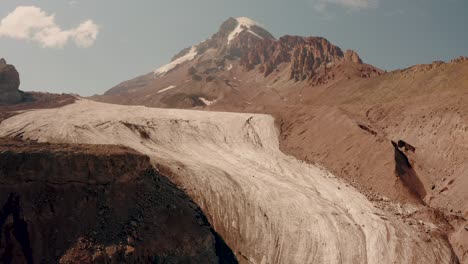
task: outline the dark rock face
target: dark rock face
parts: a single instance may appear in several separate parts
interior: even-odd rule
[[[114,146],[69,145],[65,144],[43,144],[5,139],[0,139],[0,210],[0,253],[0,259],[5,260],[11,259],[15,263],[23,263],[31,259],[36,263],[237,263],[233,253],[210,226],[200,209],[184,192],[180,190],[151,166],[148,157],[126,148]]]
[[[293,38],[294,47],[292,52],[290,79],[300,80],[311,79],[318,68],[324,66],[329,63],[334,63],[343,60],[344,55],[340,48],[331,44],[329,41],[323,38]]]
[[[362,61],[354,51],[348,51],[345,53],[338,47],[332,44],[324,38],[317,37],[284,36],[277,41],[268,39],[260,42],[254,48],[248,49],[244,52],[241,61],[244,66],[248,69],[253,69],[255,66],[260,65],[260,70],[266,77],[277,68],[282,63],[290,63],[290,78],[299,81],[313,79],[319,70],[324,69],[330,64],[334,64],[340,62],[350,62],[362,64]]]
[[[20,81],[19,74],[13,65],[7,64],[5,60],[1,58],[0,63],[0,105],[5,104],[13,104],[18,103],[22,101],[22,95],[19,90]]]
[[[401,140],[397,142],[391,141],[394,148],[395,168],[395,173],[396,175],[410,191],[422,201],[427,194],[423,184],[419,178],[410,161],[409,157],[410,153],[415,151],[415,148],[409,144]]]
[[[329,65],[334,65],[341,62],[346,62],[360,64],[364,64],[357,53],[351,50],[344,52],[338,47],[332,44],[324,38],[316,37],[285,36],[277,40],[267,31],[256,25],[247,30],[241,31],[230,43],[226,42],[229,35],[239,23],[236,19],[230,18],[220,26],[220,30],[209,39],[197,46],[198,54],[200,55],[211,49],[216,51],[215,57],[222,60],[240,59],[241,64],[248,70],[252,70],[258,66],[259,71],[266,77],[279,67],[279,64],[288,63],[290,71],[289,78],[297,81],[310,80],[319,84],[325,73],[324,72]],[[174,59],[180,57],[189,51],[185,48],[181,53],[175,56]]]

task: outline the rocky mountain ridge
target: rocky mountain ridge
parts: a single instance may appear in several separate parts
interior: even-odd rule
[[[322,37],[285,36],[277,39],[258,23],[248,18],[241,17],[236,19],[230,18],[221,25],[219,31],[210,38],[199,44],[185,49],[173,57],[170,63],[159,68],[152,73],[138,77],[120,84],[106,92],[99,100],[122,103],[141,104],[160,107],[164,107],[174,99],[162,98],[174,92],[162,94],[156,94],[158,90],[165,89],[160,85],[168,82],[175,86],[181,86],[180,80],[189,78],[183,86],[197,85],[201,83],[220,82],[215,90],[207,94],[195,94],[191,100],[188,94],[179,96],[177,105],[181,105],[180,101],[192,100],[187,106],[207,106],[200,98],[209,99],[214,102],[228,92],[230,84],[238,79],[243,79],[245,75],[260,74],[264,79],[255,78],[257,85],[266,85],[271,81],[266,78],[279,71],[286,81],[302,82],[308,86],[323,85],[345,76],[343,68],[356,68],[354,75],[359,78],[367,78],[380,75],[382,71],[375,67],[365,64],[356,52],[349,50],[345,52]],[[133,99],[124,99],[129,95]],[[152,101],[151,105],[143,101]]]

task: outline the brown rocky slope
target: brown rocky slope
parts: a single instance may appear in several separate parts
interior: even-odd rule
[[[214,110],[224,110],[269,113],[275,116],[281,135],[281,147],[284,152],[311,163],[319,163],[350,182],[379,203],[388,199],[404,204],[418,205],[418,212],[404,217],[414,216],[420,220],[434,222],[445,230],[462,263],[468,262],[468,194],[467,189],[468,147],[468,94],[466,90],[468,83],[468,59],[459,59],[448,63],[435,63],[428,65],[421,65],[388,73],[371,79],[344,79],[329,85],[315,86],[291,86],[275,93],[265,93],[251,100],[249,105],[241,105],[223,100],[209,107]],[[402,158],[410,163],[402,174],[400,169]],[[392,145],[392,141],[399,143],[396,148]]]
[[[205,217],[196,204],[150,165],[148,157],[127,148],[116,146],[45,144],[8,139],[0,139],[0,206],[2,206],[0,213],[0,257],[3,263],[54,263],[202,263],[235,263],[232,253],[211,228]]]

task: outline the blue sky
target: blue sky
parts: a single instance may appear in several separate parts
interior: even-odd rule
[[[151,71],[166,63],[181,49],[200,42],[215,33],[221,23],[229,17],[247,16],[259,22],[276,37],[284,35],[322,36],[344,49],[355,49],[365,62],[387,70],[391,70],[421,63],[429,63],[436,60],[448,60],[468,53],[468,1],[464,0],[257,0],[165,0],[126,1],[118,0],[28,0],[21,1],[5,0],[0,2],[0,57],[4,57],[20,71],[23,90],[74,93],[85,95],[100,94],[120,82]],[[16,9],[22,5],[29,8]]]

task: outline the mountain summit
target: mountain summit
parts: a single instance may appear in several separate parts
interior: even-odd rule
[[[283,90],[297,83],[306,86],[314,86],[325,85],[342,79],[359,78],[367,78],[379,75],[382,71],[370,65],[365,64],[356,52],[350,50],[345,51],[331,43],[323,37],[284,36],[277,39],[257,22],[247,17],[230,18],[223,22],[218,31],[205,41],[184,49],[173,57],[171,62],[158,68],[153,72],[122,83],[106,92],[104,96],[96,99],[108,102],[130,104],[140,104],[157,107],[170,107],[187,108],[207,106],[226,98],[237,101],[251,101],[252,97],[267,91],[273,85],[279,87]]]
[[[238,18],[230,18],[221,25],[219,31],[210,38],[199,44],[185,49],[174,56],[170,63],[159,68],[154,73],[158,76],[162,76],[179,65],[192,60],[198,55],[202,55],[211,50],[216,52],[211,52],[211,57],[229,57],[233,58],[238,57],[243,53],[241,51],[252,47],[262,40],[274,40],[274,37],[269,32],[262,28],[258,22],[246,17],[240,17]]]
[[[274,37],[268,32],[259,26],[259,23],[256,22],[249,18],[245,17],[240,17],[235,19],[237,23],[237,25],[235,29],[230,33],[228,39],[228,43],[229,43],[237,36],[241,33],[245,31],[261,39],[272,38]]]

